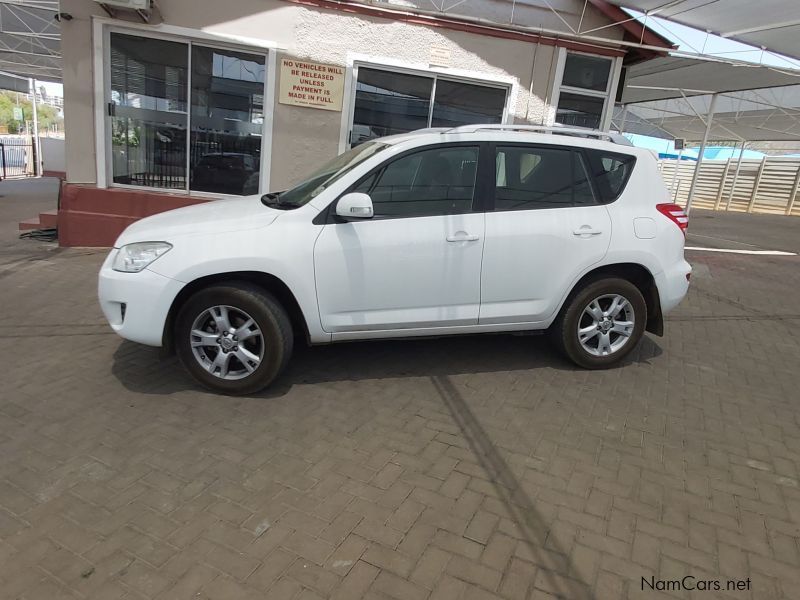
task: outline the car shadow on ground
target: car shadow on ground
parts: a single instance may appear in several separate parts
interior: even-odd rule
[[[428,377],[546,369],[565,371],[582,371],[556,351],[544,335],[518,336],[506,334],[485,334],[426,339],[386,340],[341,343],[310,347],[297,340],[288,368],[268,389],[255,396],[265,398],[284,396],[294,385],[411,377]],[[127,390],[145,394],[167,394],[194,389],[203,390],[183,369],[175,357],[162,357],[159,349],[122,341],[114,354],[113,374]],[[647,363],[662,353],[662,349],[652,337],[646,335],[640,344],[621,364]]]
[[[449,377],[436,375],[430,378],[434,387],[461,431],[477,461],[485,472],[506,512],[518,528],[527,558],[537,565],[540,580],[537,584],[547,589],[557,597],[573,600],[592,599],[593,595],[590,588],[580,575],[568,552],[552,532],[550,526],[537,508],[536,503],[524,489],[496,445],[473,412],[458,388]]]

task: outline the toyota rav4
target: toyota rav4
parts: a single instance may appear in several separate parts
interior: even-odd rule
[[[664,316],[686,295],[691,268],[683,257],[687,215],[670,200],[653,155],[616,136],[593,131],[534,127],[471,125],[452,129],[424,130],[370,141],[346,151],[290,190],[261,196],[214,201],[155,215],[132,224],[122,233],[99,272],[99,299],[111,327],[123,338],[176,352],[183,365],[201,384],[225,394],[250,394],[270,384],[287,364],[296,338],[315,344],[367,339],[546,330],[557,347],[578,366],[593,369],[614,366],[635,348],[646,331],[662,336]]]

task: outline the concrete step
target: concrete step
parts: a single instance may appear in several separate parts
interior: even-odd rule
[[[41,229],[57,228],[58,215],[57,211],[48,211],[39,214],[38,219],[31,218],[18,224],[18,229],[21,231]]]
[[[56,228],[57,226],[58,215],[57,211],[48,211],[39,214],[39,222],[42,228]]]
[[[38,219],[29,219],[18,224],[18,228],[20,231],[41,229],[42,226]]]

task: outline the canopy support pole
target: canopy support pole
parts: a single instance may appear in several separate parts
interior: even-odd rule
[[[711,100],[708,113],[706,117],[706,127],[699,151],[699,154],[693,175],[685,209],[687,216],[690,212],[695,192],[700,170],[703,160],[704,153],[712,125],[718,94],[716,93],[711,96]]]
[[[41,153],[41,146],[39,136],[38,107],[36,93],[36,80],[32,78],[29,78],[29,88],[32,100],[33,126],[33,136],[32,141],[35,158],[33,167],[35,176],[41,176],[43,163]]]
[[[619,132],[621,135],[624,134],[624,128],[626,123],[627,113],[627,105],[623,105],[621,119],[619,127]]]
[[[728,211],[730,207],[734,194],[737,183],[742,160],[744,150],[746,146],[747,141],[743,139],[741,147],[739,150],[739,155],[730,192],[727,201],[725,210]]]

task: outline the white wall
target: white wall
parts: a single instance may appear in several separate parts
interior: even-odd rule
[[[64,138],[56,138],[40,137],[40,145],[42,154],[43,170],[47,171],[66,172],[66,161],[65,148],[66,146]]]

